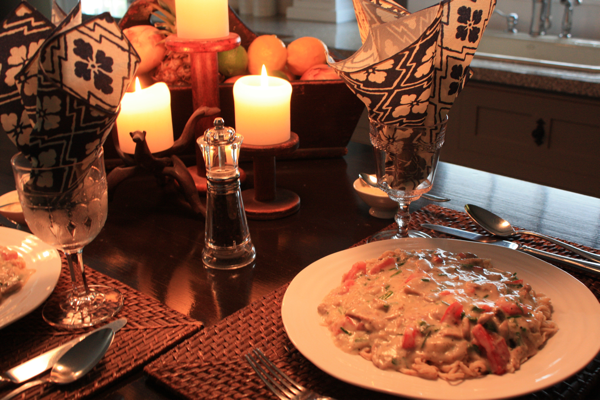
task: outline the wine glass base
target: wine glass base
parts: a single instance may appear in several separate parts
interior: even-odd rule
[[[77,329],[96,325],[116,315],[123,308],[123,295],[118,290],[102,285],[94,285],[89,287],[90,294],[82,298],[77,298],[70,292],[52,296],[44,306],[42,312],[42,316],[47,323],[58,328]]]
[[[386,230],[371,236],[367,241],[367,243],[391,239],[403,239],[397,230]],[[408,238],[431,238],[431,236],[423,232],[414,230],[408,230]]]

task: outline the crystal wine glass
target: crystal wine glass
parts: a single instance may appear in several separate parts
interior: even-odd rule
[[[123,296],[118,290],[102,285],[87,285],[82,257],[83,248],[95,238],[104,226],[107,216],[108,201],[106,176],[102,147],[85,160],[68,166],[50,167],[33,167],[28,159],[21,153],[14,156],[11,161],[18,191],[25,218],[32,233],[48,244],[57,247],[65,253],[70,271],[72,288],[69,292],[52,295],[45,305],[42,313],[45,320],[51,325],[64,328],[81,328],[95,325],[113,316],[120,311],[123,305]]]
[[[430,237],[422,232],[408,229],[410,221],[409,205],[413,201],[417,200],[432,188],[441,148],[444,142],[447,120],[447,116],[442,123],[434,125],[403,125],[383,124],[370,119],[370,138],[374,148],[377,171],[377,178],[379,186],[387,193],[390,198],[400,204],[394,219],[398,226],[398,231],[392,230],[383,231],[371,237],[370,241],[411,237]]]

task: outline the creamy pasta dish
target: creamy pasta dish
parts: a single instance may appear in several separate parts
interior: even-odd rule
[[[31,269],[27,269],[25,261],[16,251],[0,246],[0,303],[9,295],[18,291],[35,271]]]
[[[324,325],[328,327],[337,346],[347,352],[360,355],[381,369],[392,370],[428,379],[440,378],[451,381],[473,378],[492,373],[500,375],[518,370],[521,364],[534,355],[558,329],[552,318],[552,306],[549,297],[535,291],[515,273],[505,272],[493,268],[491,260],[480,258],[471,253],[452,253],[438,249],[415,251],[387,251],[376,259],[356,262],[343,276],[341,285],[330,292],[318,307]]]

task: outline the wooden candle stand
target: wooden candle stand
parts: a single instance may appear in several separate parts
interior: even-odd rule
[[[169,36],[165,42],[165,46],[171,51],[178,53],[189,53],[191,65],[191,84],[194,110],[204,106],[209,107],[220,107],[219,93],[218,52],[234,49],[241,44],[241,39],[238,34],[230,32],[228,36],[211,39],[183,39],[173,35]],[[196,165],[188,168],[193,178],[198,191],[206,192],[206,174],[204,160],[198,146],[196,146]],[[199,120],[195,132],[196,141],[205,131],[213,126],[213,118],[204,118]]]
[[[300,207],[300,199],[297,194],[289,190],[276,188],[276,157],[292,153],[298,148],[299,140],[296,133],[291,132],[291,138],[286,142],[274,145],[252,145],[242,144],[242,151],[253,158],[254,188],[245,190],[242,193],[247,218],[258,220],[271,220],[285,217],[298,211]]]

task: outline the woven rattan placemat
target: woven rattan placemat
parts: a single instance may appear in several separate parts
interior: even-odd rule
[[[108,385],[135,371],[140,371],[143,366],[201,329],[200,323],[125,285],[109,277],[87,267],[86,274],[88,283],[93,285],[97,284],[110,286],[119,290],[125,295],[124,307],[114,319],[126,317],[127,323],[115,336],[112,344],[102,361],[84,377],[74,383],[67,385],[43,385],[26,391],[19,399],[70,399],[81,398],[99,392]],[[68,331],[55,329],[42,320],[41,307],[0,331],[0,371],[4,371],[92,329]],[[64,291],[70,289],[70,278],[63,258],[63,267],[55,292]],[[0,396],[4,395],[14,388],[13,384],[0,389]]]
[[[392,399],[396,397],[373,392],[344,383],[322,372],[300,354],[290,342],[284,330],[281,318],[281,302],[288,285],[284,286],[226,318],[213,327],[205,329],[150,364],[144,369],[156,383],[164,386],[189,399],[248,399],[275,398],[254,373],[243,357],[252,347],[259,347],[284,371],[305,386],[325,395],[341,399]],[[563,399],[568,400],[585,398],[600,376],[600,356],[597,356],[585,369],[566,381],[547,389],[525,397],[527,399]],[[411,228],[418,229],[425,222],[452,226],[464,229],[477,230],[464,213],[430,205],[412,214]],[[600,279],[588,274],[568,270],[590,288],[596,297],[600,298]],[[525,238],[523,244],[554,252],[561,252],[553,245]]]

